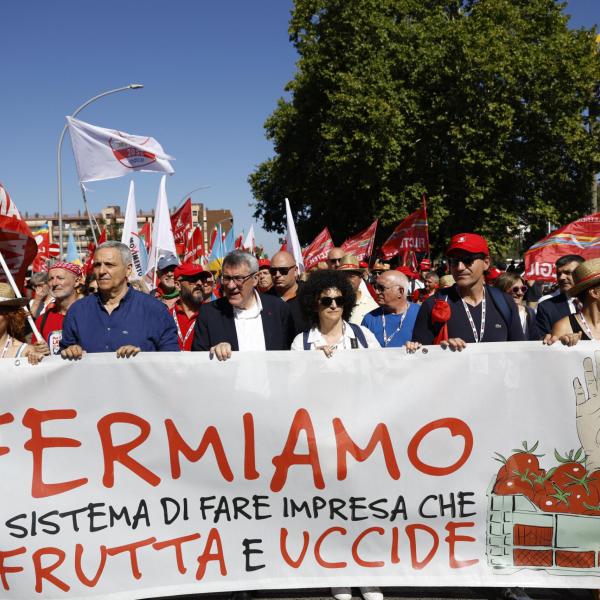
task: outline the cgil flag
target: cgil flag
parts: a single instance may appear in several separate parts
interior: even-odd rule
[[[193,228],[191,199],[189,197],[180,208],[171,215],[171,225],[178,255],[183,255],[185,252],[186,242],[188,237],[191,233]]]
[[[37,251],[37,244],[26,221],[22,219],[20,213],[5,189],[0,182],[0,252],[4,258],[8,268],[18,287],[22,288],[28,267],[36,257]],[[8,278],[4,271],[0,268],[0,281],[7,282]]]
[[[376,219],[370,226],[344,242],[341,247],[347,254],[352,254],[360,261],[365,260],[366,257],[371,257],[374,243],[378,220]]]
[[[109,179],[129,175],[134,171],[146,171],[172,174],[174,171],[169,161],[174,159],[165,153],[161,145],[152,137],[133,135],[115,130],[100,127],[66,116],[80,182]]]
[[[303,251],[303,257],[305,268],[310,269],[318,264],[318,262],[323,261],[326,259],[329,252],[334,246],[334,244],[330,232],[326,226],[307,247]]]
[[[301,248],[297,234],[293,217],[290,205],[288,198],[285,198],[286,216],[286,221],[287,223],[285,243],[287,252],[291,253],[294,257],[299,273],[305,272],[305,268]]]
[[[426,205],[426,198],[423,194],[421,208],[412,213],[397,225],[391,235],[381,247],[381,253],[384,259],[388,260],[401,253],[404,255],[410,251],[418,253],[429,253],[429,248],[428,227]]]
[[[525,278],[531,280],[541,280],[552,281],[556,278],[555,261],[563,255],[576,254],[587,260],[600,257],[600,213],[595,213],[572,222],[552,232],[527,250],[524,256],[525,262]]]
[[[45,224],[32,231],[32,235],[33,235],[37,245],[37,254],[32,264],[32,272],[36,273],[44,271],[47,267],[47,264],[50,258],[50,236],[48,224]]]
[[[129,192],[121,242],[128,246],[132,255],[132,267],[131,280],[137,280],[143,278],[146,272],[147,266],[147,254],[144,247],[142,254],[143,243],[140,239],[137,223],[137,214],[135,197],[134,182],[131,180],[130,185]]]
[[[155,212],[155,218],[152,231],[152,245],[150,249],[146,274],[147,275],[154,271],[159,259],[163,256],[171,254],[177,256],[169,212],[166,190],[166,176],[162,175],[160,183]]]
[[[194,262],[204,255],[204,246],[202,229],[198,226],[196,226],[187,234],[184,257],[183,262]]]

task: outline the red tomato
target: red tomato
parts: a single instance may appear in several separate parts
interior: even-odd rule
[[[494,490],[495,493],[501,495],[506,495],[523,494],[530,498],[533,498],[533,485],[527,481],[525,481],[518,477],[508,477],[503,479],[497,480]]]
[[[585,468],[580,462],[566,462],[568,463],[561,464],[554,470],[550,478],[550,480],[562,488],[572,484],[577,483],[575,480],[579,480],[587,473]]]
[[[540,467],[538,459],[534,454],[527,452],[519,452],[512,455],[507,459],[505,467],[510,475],[514,475],[516,470],[521,474],[526,472],[539,471]]]
[[[576,484],[567,488],[572,494],[569,499],[569,501],[571,512],[579,514],[594,514],[594,509],[589,507],[597,507],[600,502],[600,492],[596,487],[588,484],[587,489],[581,484]]]

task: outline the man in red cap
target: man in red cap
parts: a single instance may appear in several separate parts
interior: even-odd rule
[[[257,290],[261,293],[265,293],[269,291],[273,286],[273,280],[270,271],[271,262],[268,258],[259,259],[259,267],[257,279],[258,279]]]
[[[178,300],[170,311],[176,325],[180,350],[185,351],[190,351],[192,346],[194,326],[200,309],[203,303],[203,286],[202,275],[204,271],[200,265],[189,263],[182,263],[174,269],[175,285],[179,293]]]
[[[48,270],[48,285],[54,300],[36,320],[36,326],[42,335],[42,340],[36,339],[36,350],[45,354],[59,354],[62,335],[63,322],[68,309],[78,298],[77,289],[82,273],[81,268],[73,263],[58,261],[52,264]]]
[[[439,343],[454,350],[461,350],[469,343],[504,341],[523,341],[524,337],[517,308],[512,298],[498,289],[485,285],[485,274],[490,266],[489,248],[486,241],[482,236],[471,233],[462,233],[452,237],[446,253],[451,273],[456,283],[451,287],[442,289],[422,304],[413,331],[413,343],[408,343],[407,348],[414,351],[422,344],[427,345]]]

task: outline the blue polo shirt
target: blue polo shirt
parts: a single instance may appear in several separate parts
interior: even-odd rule
[[[408,303],[408,307],[406,315],[402,321],[402,315],[385,313],[385,334],[390,338],[387,345],[384,344],[383,318],[384,309],[379,307],[370,312],[363,318],[362,325],[370,330],[375,336],[382,347],[401,347],[408,341],[412,339],[413,330],[419,309],[419,305],[412,303]]]
[[[63,332],[60,349],[77,344],[89,353],[114,352],[123,345],[131,345],[140,347],[142,351],[179,351],[176,325],[166,306],[158,300],[130,287],[116,308],[109,314],[106,310],[99,294],[90,295],[75,302],[68,310],[63,325]]]

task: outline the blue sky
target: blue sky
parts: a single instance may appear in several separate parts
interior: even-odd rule
[[[87,99],[103,91],[133,82],[145,84],[143,90],[123,92],[100,100],[83,111],[78,118],[98,125],[156,138],[175,159],[175,174],[167,180],[170,207],[175,207],[187,192],[199,186],[212,186],[192,196],[210,208],[230,208],[234,213],[236,230],[247,229],[252,222],[253,199],[246,179],[256,165],[272,154],[272,146],[264,137],[263,122],[274,108],[287,81],[293,77],[296,55],[286,35],[292,0],[169,0],[146,0],[142,2],[66,0],[55,1],[5,0],[1,1],[2,45],[0,56],[0,179],[21,211],[51,213],[56,211],[56,148],[65,117]],[[128,178],[90,183],[89,205],[96,211],[109,204],[126,205]],[[63,200],[66,213],[83,209],[68,135],[63,146]],[[589,27],[600,21],[600,0],[571,0],[568,4],[572,27]],[[135,175],[137,208],[154,208],[160,176],[147,173]],[[257,238],[271,252],[277,245],[277,235],[258,232]]]

